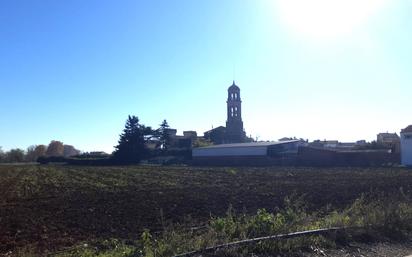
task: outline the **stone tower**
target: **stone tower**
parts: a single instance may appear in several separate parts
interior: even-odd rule
[[[245,137],[246,139],[245,133],[243,127],[243,123],[241,113],[241,106],[240,89],[233,80],[233,84],[228,88],[227,111],[226,133],[225,138],[225,143],[240,143],[245,142]]]

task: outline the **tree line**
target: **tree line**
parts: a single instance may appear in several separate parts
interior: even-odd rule
[[[110,164],[138,164],[143,160],[147,160],[149,161],[161,157],[168,157],[173,159],[172,162],[181,163],[191,159],[191,148],[192,147],[199,147],[211,145],[211,142],[202,138],[197,138],[193,140],[190,148],[184,147],[180,148],[173,143],[173,138],[171,138],[170,127],[166,119],[163,120],[157,129],[142,124],[137,116],[129,115],[126,121],[124,129],[119,138],[118,144],[110,158]],[[148,147],[150,144],[152,147]],[[162,160],[160,163],[164,163]]]
[[[30,146],[25,150],[18,148],[12,149],[8,151],[3,151],[0,146],[0,162],[3,163],[34,162],[37,161],[39,157],[50,157],[54,156],[69,157],[77,155],[81,153],[81,152],[71,145],[64,144],[62,141],[53,140],[47,145],[42,145],[44,144]]]
[[[144,160],[148,160],[154,158],[166,156],[176,158],[190,158],[191,154],[190,149],[180,149],[172,148],[173,143],[170,133],[170,127],[167,121],[164,119],[157,129],[145,125],[140,122],[138,117],[130,114],[127,119],[123,130],[119,137],[118,143],[115,147],[115,149],[111,155],[101,155],[99,156],[87,154],[83,154],[68,158],[57,158],[54,156],[43,158],[39,158],[38,162],[45,164],[51,162],[63,162],[74,165],[122,165],[137,164]]]
[[[113,162],[117,164],[136,164],[141,162],[139,161],[167,152],[171,144],[171,139],[169,131],[170,127],[167,121],[164,119],[157,129],[152,129],[152,127],[141,124],[138,117],[133,115],[129,115],[122,133],[120,135],[118,143],[111,157]],[[154,144],[154,149],[149,149],[148,146],[150,143]]]
[[[44,145],[35,145],[28,147],[26,151],[19,149],[12,149],[7,152],[3,152],[0,146],[0,162],[6,163],[21,162],[38,162],[42,163],[57,162],[65,162],[70,164],[89,165],[100,165],[137,164],[144,160],[163,156],[176,157],[180,157],[186,159],[191,157],[191,149],[179,149],[173,148],[173,144],[170,132],[170,127],[166,119],[162,121],[158,128],[154,129],[141,123],[138,117],[130,114],[127,119],[123,130],[119,137],[118,143],[115,147],[115,149],[111,155],[104,154],[96,155],[81,152],[70,145],[63,144],[62,142],[53,140],[48,146]],[[192,146],[196,147],[210,145],[210,141],[199,139],[192,142]]]

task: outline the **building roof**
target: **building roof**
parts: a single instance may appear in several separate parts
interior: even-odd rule
[[[402,133],[412,132],[412,125],[410,125],[404,129],[401,130]]]
[[[242,143],[224,144],[215,145],[204,147],[200,147],[200,149],[208,149],[223,148],[227,148],[246,147],[261,147],[284,144],[299,142],[299,140],[290,140],[288,141],[281,141],[259,142]]]
[[[235,81],[233,81],[233,83],[229,88],[229,90],[236,89],[236,90],[240,90],[240,89],[235,83]]]
[[[219,130],[223,130],[227,129],[223,126],[219,126],[217,127],[212,129],[205,132],[203,133],[209,133],[213,131]]]
[[[395,139],[399,139],[399,135],[398,137],[397,133],[380,133],[379,132],[378,137],[386,138],[386,139],[390,138]]]

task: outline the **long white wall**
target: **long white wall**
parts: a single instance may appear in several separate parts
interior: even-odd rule
[[[193,149],[192,154],[193,157],[201,157],[222,156],[265,156],[267,153],[267,146],[258,146],[254,147],[239,147],[217,148],[197,148]]]
[[[402,165],[411,166],[412,166],[412,133],[410,132],[406,133],[401,133],[401,159]]]

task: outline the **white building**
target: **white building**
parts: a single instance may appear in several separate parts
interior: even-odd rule
[[[303,143],[298,140],[289,140],[291,141],[273,142],[257,142],[245,143],[223,144],[192,149],[192,156],[195,164],[212,165],[254,165],[265,164],[275,160],[284,159],[291,155],[297,155],[298,147]]]
[[[412,166],[412,125],[409,126],[401,131],[401,161],[402,165],[408,166]]]
[[[193,157],[205,157],[220,156],[218,157],[227,156],[264,156],[271,155],[271,151],[276,150],[280,152],[284,152],[297,151],[297,147],[300,141],[298,140],[289,140],[291,141],[273,142],[257,142],[245,143],[225,144],[215,145],[206,147],[194,148],[192,152]]]

